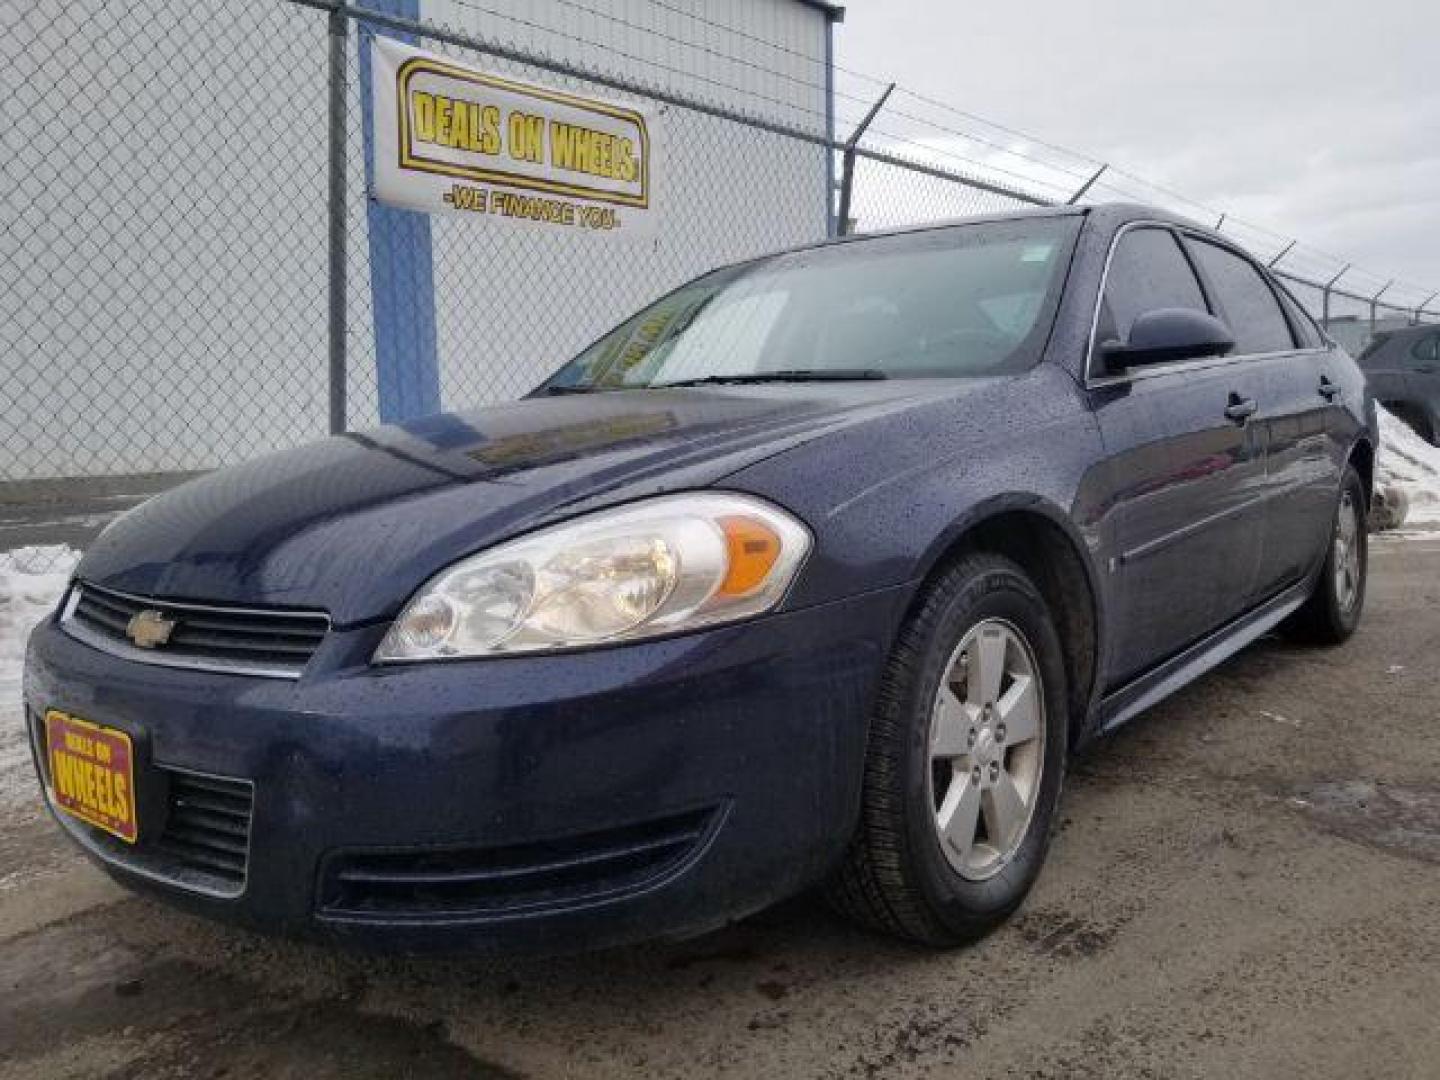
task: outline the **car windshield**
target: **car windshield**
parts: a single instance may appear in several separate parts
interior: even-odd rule
[[[642,311],[585,350],[539,389],[551,393],[647,388],[704,383],[931,377],[980,377],[1024,371],[1038,360],[1056,308],[1080,219],[1070,216],[973,224],[810,249],[716,271],[678,289]]]

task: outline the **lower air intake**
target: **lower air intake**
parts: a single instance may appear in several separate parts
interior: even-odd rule
[[[711,834],[719,814],[711,808],[615,829],[549,841],[490,848],[413,851],[342,852],[328,860],[320,905],[327,914],[374,918],[482,917],[573,905],[630,892],[672,874],[685,865]]]
[[[168,770],[170,778],[169,811],[163,832],[154,841],[156,852],[186,872],[185,876],[206,880],[218,891],[239,893],[243,888],[246,876],[253,795],[248,782]]]

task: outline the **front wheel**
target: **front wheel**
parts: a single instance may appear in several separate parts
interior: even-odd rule
[[[976,553],[959,560],[933,584],[904,628],[887,667],[872,724],[866,762],[862,815],[844,862],[826,890],[835,907],[863,924],[928,944],[949,945],[975,938],[1008,916],[1023,901],[1043,862],[1061,787],[1067,748],[1065,671],[1058,637],[1043,599],[1023,571],[1009,559]]]
[[[1343,643],[1353,634],[1359,622],[1364,604],[1368,572],[1368,537],[1363,483],[1354,467],[1346,466],[1325,561],[1311,596],[1290,620],[1286,629],[1297,639],[1317,644],[1332,645]]]

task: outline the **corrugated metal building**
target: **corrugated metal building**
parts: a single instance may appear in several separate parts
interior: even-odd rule
[[[0,57],[0,112],[8,160],[0,164],[0,359],[0,480],[201,470],[323,435],[326,429],[326,15],[282,0],[221,4],[155,0],[119,5],[93,0],[40,0],[27,10]],[[826,235],[830,210],[830,156],[820,148],[673,106],[661,109],[664,163],[655,188],[664,213],[658,236],[640,248],[602,239],[522,233],[455,215],[425,219],[423,249],[410,226],[392,230],[365,197],[362,32],[349,41],[349,423],[357,428],[416,409],[407,381],[433,363],[440,405],[449,408],[516,396],[636,306],[712,265]],[[830,128],[832,31],[840,9],[812,0],[376,0],[366,5],[599,72],[622,76],[821,134]],[[623,101],[625,95],[426,39],[418,43],[516,78]]]

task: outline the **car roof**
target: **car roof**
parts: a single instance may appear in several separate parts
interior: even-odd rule
[[[1083,206],[1042,206],[1008,209],[929,222],[824,239],[773,252],[763,258],[900,236],[925,234],[941,230],[971,225],[1029,219],[1049,219],[1065,217],[1086,217],[1112,229],[1132,221],[1154,221],[1183,227],[1212,237],[1230,246],[1237,246],[1233,240],[1187,217],[1151,205],[1129,202],[1113,202]]]
[[[1083,206],[1058,205],[1017,208],[868,232],[822,239],[711,267],[711,272],[754,266],[795,254],[911,235],[919,236],[962,226],[1030,219],[1052,219],[1068,217],[1085,217],[1099,225],[1099,233],[1108,236],[1125,224],[1135,221],[1156,222],[1185,228],[1211,238],[1219,243],[1243,252],[1244,248],[1227,236],[1182,215],[1146,204],[1129,202],[1113,202]]]

